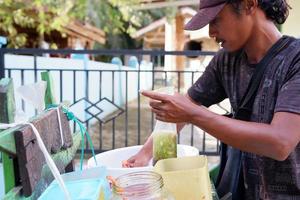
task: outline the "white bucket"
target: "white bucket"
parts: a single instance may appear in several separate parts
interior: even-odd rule
[[[127,173],[139,171],[149,171],[153,170],[152,161],[152,159],[149,163],[148,166],[143,167],[127,168],[122,168],[122,161],[126,160],[135,154],[141,149],[142,145],[137,145],[139,146],[133,146],[121,148],[116,149],[101,153],[96,155],[96,159],[99,166],[106,166],[107,168],[107,174],[116,177]],[[199,154],[199,150],[196,148],[191,146],[178,144],[177,147],[177,157],[192,156],[200,155]],[[88,160],[87,167],[88,168],[96,167],[96,165],[93,157]]]

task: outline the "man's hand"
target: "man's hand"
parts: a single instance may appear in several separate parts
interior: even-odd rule
[[[138,153],[130,157],[129,159],[122,162],[122,166],[125,167],[131,167],[129,168],[136,167],[140,167],[147,166],[152,157],[153,151],[153,141],[151,135],[147,140],[143,146],[139,151]]]
[[[129,158],[129,159],[122,162],[122,167],[132,168],[133,167],[143,167],[148,165],[150,160],[152,157],[152,152],[153,151],[149,152],[144,149],[141,149],[138,153]]]
[[[187,95],[182,95],[178,93],[176,93],[173,95],[162,94],[157,92],[147,91],[143,91],[142,94],[143,95],[147,97],[151,98],[150,103],[152,110],[156,115],[156,119],[167,122],[178,123],[190,123],[192,119],[192,118],[199,110],[200,109],[205,109],[201,107],[203,106],[198,105],[191,100]]]

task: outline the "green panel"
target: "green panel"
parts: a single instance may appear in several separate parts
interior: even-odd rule
[[[13,187],[14,189],[15,183],[15,178],[13,165],[13,159],[8,155],[4,153],[2,155],[3,169],[5,173],[4,174],[5,192],[5,193],[9,192]]]
[[[45,96],[45,103],[46,107],[49,105],[53,104],[57,104],[56,103],[54,92],[55,91],[54,88],[54,83],[51,75],[50,72],[41,72],[41,78],[42,80],[47,82],[47,86]]]
[[[220,168],[220,166],[218,165],[214,167],[209,171],[209,173],[210,177],[214,184],[216,183]]]
[[[10,154],[11,156],[15,156],[16,154],[15,140],[14,135],[14,131],[18,129],[20,127],[15,127],[13,128],[12,128],[5,130],[1,132],[0,133],[0,151]]]

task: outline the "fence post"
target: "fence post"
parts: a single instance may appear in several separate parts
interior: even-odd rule
[[[4,53],[2,49],[0,47],[0,79],[4,78],[5,77],[5,73],[4,58]]]
[[[4,61],[4,52],[5,51],[1,50],[7,46],[7,38],[2,36],[0,36],[0,79],[4,78],[5,77],[5,73],[4,68],[5,70]]]

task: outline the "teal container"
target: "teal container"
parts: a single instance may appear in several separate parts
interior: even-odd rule
[[[66,187],[70,194],[72,200],[105,200],[110,199],[111,193],[109,184],[106,178],[106,169],[102,167],[98,168],[99,167],[91,169],[75,172],[73,172],[63,175],[63,179],[65,183]],[[63,192],[59,186],[57,181],[55,179],[39,198],[39,200],[65,200]]]

